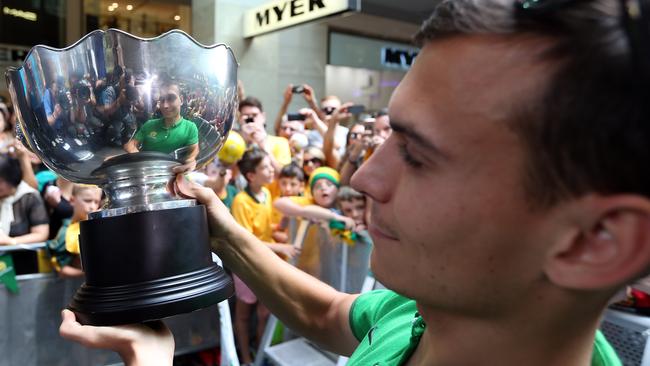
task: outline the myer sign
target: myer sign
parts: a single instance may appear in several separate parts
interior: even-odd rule
[[[402,49],[391,47],[382,47],[381,61],[382,65],[393,68],[398,68],[402,69],[407,70],[411,67],[414,60],[417,56],[419,52],[418,50],[408,49]]]
[[[360,9],[359,0],[276,0],[246,12],[244,22],[244,36],[247,38],[296,25],[335,15],[350,11],[357,11]]]

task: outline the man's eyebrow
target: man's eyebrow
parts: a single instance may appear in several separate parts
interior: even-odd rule
[[[428,150],[441,157],[448,158],[447,154],[443,152],[433,143],[427,139],[414,129],[399,122],[391,118],[390,124],[393,131],[405,136],[409,138],[422,147]]]

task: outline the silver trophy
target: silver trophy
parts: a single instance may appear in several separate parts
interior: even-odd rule
[[[80,245],[86,280],[69,305],[83,324],[108,325],[140,322],[196,310],[216,303],[232,295],[234,286],[223,270],[212,262],[205,208],[192,200],[178,199],[168,193],[167,184],[174,176],[172,169],[180,164],[189,169],[202,167],[212,160],[225,140],[234,120],[237,103],[237,63],[231,49],[225,45],[203,46],[181,31],[174,30],[152,39],[142,39],[119,30],[93,31],[69,48],[59,49],[39,45],[32,48],[21,67],[6,71],[7,83],[18,117],[21,139],[49,168],[70,181],[101,186],[107,197],[107,203],[81,224]]]

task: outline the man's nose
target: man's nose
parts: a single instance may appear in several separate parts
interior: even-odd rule
[[[376,202],[385,202],[389,201],[394,190],[395,185],[400,177],[403,164],[400,164],[398,149],[396,145],[396,139],[389,138],[385,143],[380,146],[352,177],[351,182],[352,188],[367,195]]]

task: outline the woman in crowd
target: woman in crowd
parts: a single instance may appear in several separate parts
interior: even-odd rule
[[[49,231],[47,211],[37,190],[23,181],[21,165],[19,161],[6,155],[0,155],[0,245],[15,245],[19,244],[43,242],[48,238]],[[13,258],[16,274],[22,274],[38,272],[38,264],[36,251],[13,251]]]

